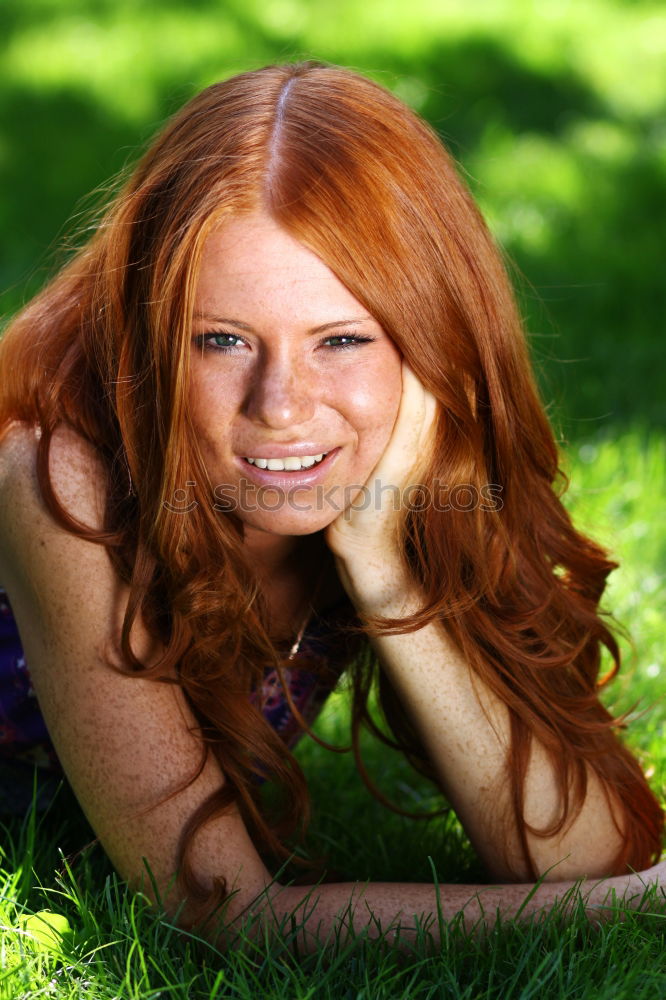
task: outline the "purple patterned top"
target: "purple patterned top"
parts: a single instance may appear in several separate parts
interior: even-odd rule
[[[51,770],[59,770],[59,764],[38,705],[32,685],[15,619],[5,591],[0,588],[0,754],[6,756],[10,755],[21,761]]]
[[[31,799],[34,766],[38,767],[43,775],[61,777],[63,772],[52,744],[33,689],[18,630],[6,592],[0,587],[0,812],[21,811]],[[292,666],[286,669],[285,674],[293,703],[307,721],[312,722],[347,664],[347,657],[339,652],[337,657],[331,655],[330,639],[335,630],[334,620],[340,605],[326,613],[326,617],[315,614],[305,630]],[[277,671],[272,669],[266,672],[261,690],[252,699],[260,701],[263,715],[291,749],[303,732],[282,691]],[[326,658],[331,680],[296,668],[297,659],[305,653]]]

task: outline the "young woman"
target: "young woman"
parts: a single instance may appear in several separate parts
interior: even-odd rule
[[[394,738],[412,762],[436,781],[453,806],[496,887],[446,886],[442,915],[517,912],[538,875],[546,879],[523,912],[550,905],[579,877],[588,877],[587,899],[595,906],[610,892],[637,899],[645,882],[665,877],[663,865],[636,877],[659,857],[663,812],[597,696],[601,647],[619,653],[597,606],[612,562],[573,527],[554,490],[558,454],[533,382],[517,312],[497,250],[449,158],[430,129],[384,89],[346,70],[309,63],[265,68],[210,87],[186,106],[157,138],[78,255],[12,323],[1,345],[0,564],[5,593],[5,666],[34,684],[30,734],[17,730],[24,704],[7,709],[5,758],[42,749],[63,770],[119,874],[152,893],[146,861],[164,905],[186,925],[199,924],[223,898],[227,929],[249,908],[273,927],[309,897],[302,937],[310,945],[351,920],[356,928],[405,925],[438,909],[434,886],[404,884],[278,885],[270,869],[307,819],[308,786],[290,751],[345,668],[353,678],[352,741],[356,749],[373,678]],[[266,780],[283,788],[281,815],[265,811],[260,793]]]

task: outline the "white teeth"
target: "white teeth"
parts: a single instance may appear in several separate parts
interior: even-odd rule
[[[259,468],[271,471],[298,471],[304,468],[309,468],[322,461],[328,453],[323,453],[313,456],[289,456],[284,459],[272,458],[268,459],[262,458],[253,458],[247,457],[246,460]]]

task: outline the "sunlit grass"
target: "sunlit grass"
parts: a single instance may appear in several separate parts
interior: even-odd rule
[[[666,680],[666,662],[664,658],[663,625],[666,608],[666,532],[663,525],[664,496],[666,491],[666,440],[662,434],[635,432],[608,439],[582,441],[570,455],[569,470],[571,481],[567,502],[577,523],[610,550],[620,563],[620,568],[611,575],[604,604],[630,631],[635,647],[632,681],[648,697],[655,696]]]
[[[666,486],[666,438],[661,434],[645,431],[621,435],[617,439],[586,440],[570,454],[571,486],[568,503],[579,525],[608,548],[621,566],[611,575],[604,605],[628,631],[631,642],[621,642],[626,663],[619,677],[610,685],[605,697],[617,711],[625,711],[637,703],[638,716],[629,729],[627,739],[639,753],[656,791],[663,797],[666,779],[666,661],[664,653],[664,623],[666,619],[666,531],[663,515]]]

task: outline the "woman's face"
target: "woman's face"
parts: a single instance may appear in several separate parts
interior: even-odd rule
[[[401,396],[401,356],[390,338],[323,262],[262,212],[235,217],[206,240],[196,298],[191,357],[190,413],[217,499],[229,501],[247,527],[279,535],[304,535],[325,528],[351,502],[370,475],[391,435]]]

